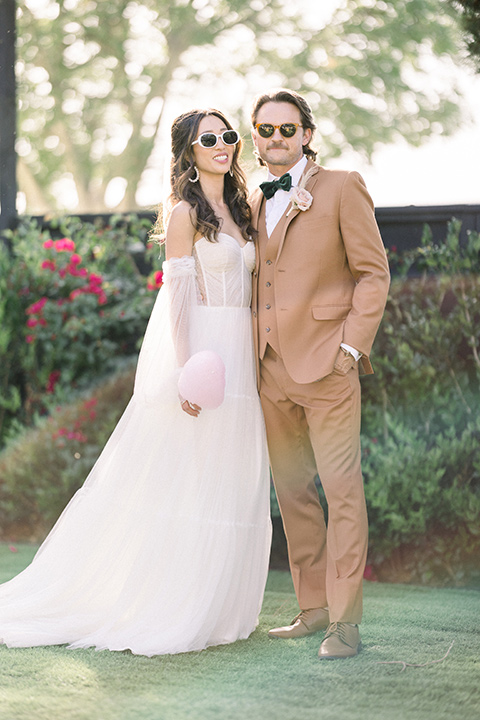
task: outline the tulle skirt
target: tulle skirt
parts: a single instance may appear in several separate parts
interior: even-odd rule
[[[165,300],[160,292],[142,348],[133,397],[83,487],[73,497],[28,568],[0,588],[0,641],[13,648],[67,643],[71,648],[124,649],[147,656],[198,650],[248,637],[257,625],[267,575],[271,532],[269,509],[269,475],[264,426],[255,384],[250,312],[247,308],[196,307],[191,350],[209,349],[220,353],[226,367],[226,398],[218,410],[203,410],[199,418],[192,418],[181,410],[177,395],[174,355],[166,323]]]

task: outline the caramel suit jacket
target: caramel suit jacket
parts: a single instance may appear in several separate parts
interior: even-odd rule
[[[301,384],[312,382],[332,373],[341,341],[361,351],[360,368],[366,375],[373,372],[369,357],[374,339],[384,311],[390,279],[387,258],[375,218],[373,202],[359,173],[324,168],[308,160],[304,175],[312,168],[312,175],[305,186],[314,199],[307,211],[295,209],[289,213],[291,202],[269,239],[265,227],[265,198],[258,188],[251,197],[253,227],[258,228],[256,269],[254,275],[252,309],[257,368],[266,343],[265,325],[274,323],[279,352],[292,379]],[[268,316],[258,302],[267,269],[272,275],[271,289],[273,301]]]

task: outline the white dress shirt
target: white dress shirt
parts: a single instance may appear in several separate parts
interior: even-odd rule
[[[265,213],[267,233],[269,238],[276,225],[286,210],[290,201],[294,189],[298,184],[302,176],[307,163],[307,157],[304,155],[297,164],[288,171],[292,178],[292,188],[288,191],[280,189],[275,192],[274,196],[266,201]],[[272,181],[280,179],[269,172],[267,180]]]
[[[303,174],[307,163],[307,158],[305,155],[288,171],[292,178],[292,188],[288,191],[278,189],[272,197],[266,200],[265,212],[267,235],[270,237],[276,225],[287,209],[294,189],[298,185]],[[356,361],[360,359],[361,353],[353,347],[342,342],[341,347],[350,352]],[[267,180],[272,181],[280,179],[269,171]]]

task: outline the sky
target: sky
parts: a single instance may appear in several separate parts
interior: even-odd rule
[[[340,158],[327,162],[328,167],[343,168],[360,172],[364,178],[375,205],[381,207],[417,205],[480,204],[480,73],[475,74],[471,68],[457,68],[455,72],[464,92],[464,121],[456,133],[448,137],[436,137],[415,148],[402,141],[378,149],[368,164],[353,153],[345,153]],[[319,12],[323,12],[326,21],[342,0],[321,0],[314,4],[309,0],[296,0]],[[433,72],[442,72],[440,66]]]
[[[480,75],[472,76],[469,72],[459,70],[465,87],[465,122],[454,135],[447,137],[436,137],[416,149],[403,142],[381,148],[374,154],[371,164],[359,161],[358,157],[344,156],[329,163],[329,167],[339,167],[358,170],[363,176],[376,207],[437,205],[480,204]]]

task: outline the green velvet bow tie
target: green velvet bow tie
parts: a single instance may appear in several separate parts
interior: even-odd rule
[[[278,189],[289,191],[292,186],[292,176],[288,173],[286,173],[279,178],[273,181],[268,181],[261,183],[259,186],[267,200],[272,198]]]

